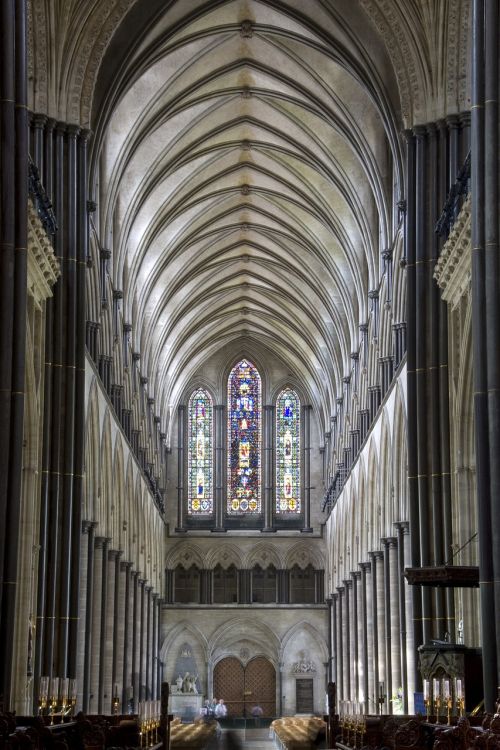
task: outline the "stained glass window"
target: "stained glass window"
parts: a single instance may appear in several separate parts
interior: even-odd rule
[[[294,390],[287,388],[279,394],[276,404],[276,514],[291,513],[296,514],[301,512],[300,491],[300,399]]]
[[[256,514],[261,512],[261,379],[256,367],[244,358],[233,368],[229,376],[228,385],[228,514]]]
[[[190,397],[188,407],[188,514],[195,515],[205,515],[213,513],[213,406],[211,396],[203,389],[198,389]]]

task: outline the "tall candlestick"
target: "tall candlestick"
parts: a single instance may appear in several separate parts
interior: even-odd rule
[[[439,679],[434,679],[433,682],[433,691],[434,701],[439,700],[440,696],[440,683]]]
[[[444,679],[443,682],[443,696],[446,701],[450,696],[450,682],[448,679]]]

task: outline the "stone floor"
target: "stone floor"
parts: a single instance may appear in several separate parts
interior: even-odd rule
[[[275,747],[273,741],[269,739],[269,727],[263,728],[246,728],[230,730],[223,730],[222,737],[223,742],[221,743],[224,750],[271,750]]]

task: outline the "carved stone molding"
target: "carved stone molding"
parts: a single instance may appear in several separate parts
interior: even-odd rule
[[[442,291],[442,297],[450,305],[452,310],[458,306],[463,295],[467,293],[469,289],[471,276],[471,198],[470,193],[453,226],[448,239],[444,245],[434,271],[434,277]]]
[[[61,273],[59,263],[55,255],[49,238],[31,200],[28,200],[28,292],[33,298],[37,307],[41,308],[42,304],[47,298],[52,296],[52,288]]]

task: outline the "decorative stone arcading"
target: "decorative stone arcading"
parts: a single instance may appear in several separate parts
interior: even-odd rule
[[[97,75],[106,50],[117,28],[128,11],[137,0],[109,0],[103,3],[96,0],[86,3],[79,3],[73,0],[62,3],[56,22],[50,16],[50,4],[43,0],[28,0],[28,72],[30,83],[30,106],[33,111],[44,112],[60,120],[89,126],[92,102]],[[48,52],[51,47],[64,51],[63,56],[68,64],[58,68],[49,65]],[[75,27],[81,31],[78,45],[73,46]],[[72,54],[66,51],[73,50]]]
[[[444,245],[434,271],[434,277],[442,291],[442,297],[450,305],[452,310],[458,306],[463,295],[467,293],[470,286],[471,274],[471,198],[469,194],[453,226],[447,241]]]
[[[40,308],[44,300],[52,296],[52,288],[60,275],[60,266],[46,232],[31,200],[28,200],[28,293],[33,297],[36,305]]]
[[[386,0],[360,0],[361,5],[379,32],[383,39],[393,64],[398,84],[400,96],[402,117],[407,125],[412,122],[414,109],[418,109],[420,105],[420,96],[417,73],[415,67],[412,54],[398,18],[393,3]]]
[[[437,23],[434,19],[440,16],[440,0],[429,0],[427,10],[420,11],[420,3],[416,3],[417,8],[412,17],[404,5],[416,5],[405,0],[359,0],[361,5],[382,37],[392,62],[399,89],[402,117],[407,127],[419,122],[433,120],[447,113],[460,111],[469,108],[468,88],[470,83],[469,68],[470,50],[469,46],[470,32],[470,0],[447,0],[446,23]],[[446,64],[443,69],[439,63],[443,56],[443,49],[446,50]],[[418,29],[413,22],[418,18],[421,24]],[[432,92],[440,92],[436,99]]]
[[[92,26],[87,34],[85,46],[80,57],[75,77],[75,83],[77,87],[81,87],[81,97],[74,96],[70,105],[68,121],[80,121],[84,126],[89,126],[94,89],[100,65],[112,37],[126,13],[135,4],[136,0],[115,0],[114,6],[110,11],[110,3],[97,3],[92,14]]]

